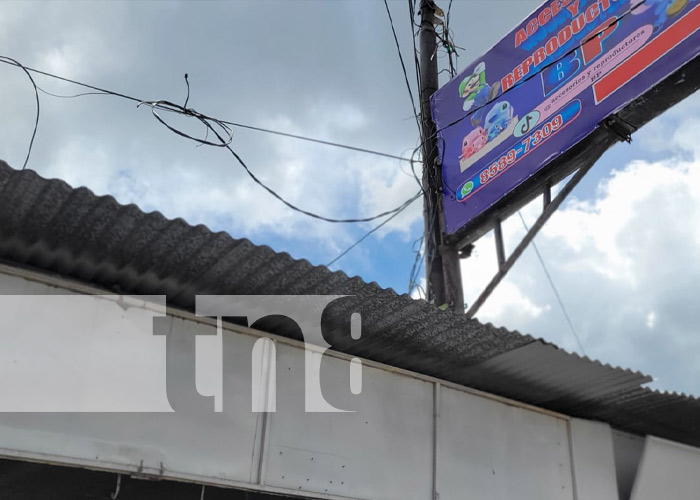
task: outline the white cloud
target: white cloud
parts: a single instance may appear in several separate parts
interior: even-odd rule
[[[77,70],[83,66],[84,62],[81,52],[76,46],[66,45],[58,47],[52,47],[38,57],[37,67],[46,68],[45,71],[60,75],[75,75]]]
[[[411,174],[403,171],[398,160],[392,160],[284,138],[275,138],[272,142],[272,148],[267,151],[267,182],[274,186],[286,198],[301,207],[331,217],[364,218],[398,207],[419,190]],[[360,127],[364,122],[363,111],[347,103],[321,109],[318,104],[311,114],[323,117],[318,123],[309,120],[303,129],[291,118],[280,115],[268,120],[264,126],[273,129],[340,142],[346,130]],[[382,228],[379,236],[395,231],[406,237],[409,233],[409,227],[421,218],[421,203],[418,201]],[[291,213],[289,217],[290,230],[297,231],[302,228],[312,231],[307,235],[326,240],[330,234],[338,236],[336,229],[326,224],[312,228],[307,227],[308,218]],[[266,220],[254,220],[255,226],[265,226]],[[378,220],[364,225],[368,229],[382,221]]]
[[[656,322],[656,315],[653,311],[648,314],[647,315],[647,319],[646,324],[649,329],[653,329]]]
[[[700,313],[697,296],[700,285],[700,147],[690,130],[697,129],[697,119],[691,118],[682,122],[667,145],[667,160],[653,162],[633,161],[602,179],[594,197],[588,200],[571,200],[547,224],[536,241],[588,354],[607,362],[644,371],[658,377],[657,387],[700,394]],[[479,313],[480,318],[544,338],[574,351],[577,345],[532,250],[528,249],[523,257]],[[468,300],[473,300],[496,270],[493,239],[487,238],[477,245],[478,255],[463,268]],[[504,228],[504,237],[511,248],[525,231],[510,221]],[[539,201],[522,210],[531,219],[537,215]],[[650,125],[663,130],[666,122]]]
[[[319,221],[289,209],[252,181],[227,150],[206,147],[196,148],[194,143],[180,139],[143,114],[138,123],[146,125],[147,133],[127,135],[119,142],[96,127],[87,135],[74,135],[57,143],[57,148],[41,171],[43,176],[60,178],[75,186],[87,186],[98,194],[112,194],[120,203],[135,203],[147,210],[159,210],[169,217],[183,217],[191,223],[202,223],[240,235],[254,237],[263,232],[313,243],[329,260],[356,240],[361,233],[378,224],[381,220],[353,226]],[[291,203],[303,209],[330,217],[360,218],[393,209],[418,191],[412,175],[402,172],[399,161],[381,158],[271,135],[256,135],[256,148],[249,148],[248,136],[255,133],[236,131],[233,146],[259,179]],[[337,140],[336,134],[342,136],[343,127],[340,123],[330,126],[339,118],[329,111],[330,118],[316,128],[302,129],[294,119],[281,115],[271,118],[262,126],[285,131]],[[376,233],[379,238],[395,232],[405,239],[410,237],[410,227],[421,219],[421,201],[417,202]],[[344,103],[343,112],[355,120],[363,113]],[[370,258],[365,248],[358,247],[354,252],[359,257]],[[180,128],[192,125],[181,120],[172,123]],[[119,112],[139,118],[130,109]],[[153,147],[160,140],[160,148]]]
[[[184,99],[183,73],[188,72],[193,85],[191,105],[204,112],[234,120],[394,153],[412,144],[416,131],[386,18],[347,6],[345,18],[329,3],[318,12],[320,21],[300,32],[289,20],[293,6],[237,3],[220,4],[66,3],[35,4],[9,3],[0,20],[0,38],[4,52],[28,64],[141,97]],[[694,138],[700,99],[689,99],[634,136],[647,161],[622,163],[592,197],[568,203],[536,240],[588,353],[604,360],[638,368],[658,376],[661,386],[700,392],[697,298],[700,243],[700,143]],[[110,98],[50,99],[42,95],[42,117],[29,168],[116,196],[122,203],[135,202],[145,208],[228,231],[236,237],[296,237],[299,243],[289,250],[299,257],[326,252],[329,260],[374,224],[351,227],[313,221],[284,207],[252,182],[226,151],[195,146],[170,133],[131,103]],[[237,129],[233,145],[260,178],[299,207],[336,217],[365,216],[395,207],[418,190],[404,163]],[[481,311],[480,318],[543,337],[572,350],[577,346],[534,254],[529,250]],[[34,122],[34,95],[23,74],[15,68],[5,68],[0,106],[3,113],[1,156],[20,168]],[[496,40],[500,29],[521,19],[537,2],[509,1],[508,20],[484,15],[487,23],[461,33],[462,45],[480,52]],[[464,264],[466,301],[472,301],[496,271],[493,240],[489,236],[478,243],[475,257]],[[408,242],[421,224],[420,200],[376,235],[397,235]],[[365,278],[382,281],[386,273],[364,244],[352,252],[356,263],[366,259]],[[243,23],[238,30],[226,29],[230,19],[259,15],[259,8],[265,11],[270,36],[259,37],[259,26]],[[503,224],[507,244],[510,249],[523,230],[517,218]],[[80,90],[39,76],[36,81],[50,91],[72,93]],[[409,24],[399,32],[403,48],[411,45]],[[493,6],[483,1],[467,8],[486,12]],[[531,222],[540,202],[522,210]],[[333,44],[317,44],[330,30],[334,35]],[[366,36],[368,29],[386,42]],[[666,161],[652,161],[666,152]]]

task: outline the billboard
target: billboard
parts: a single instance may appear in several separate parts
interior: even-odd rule
[[[455,233],[486,212],[549,163],[593,132],[600,122],[646,92],[700,53],[700,0],[549,0],[490,50],[434,94],[431,99],[433,118],[436,124],[439,151],[442,162],[445,230],[449,235]]]

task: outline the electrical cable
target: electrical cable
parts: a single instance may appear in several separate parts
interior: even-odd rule
[[[446,19],[446,25],[449,30],[449,25],[451,10],[453,2],[453,0],[449,0],[448,9],[447,8]]]
[[[574,326],[558,291],[549,272],[534,240],[531,243],[547,279],[550,285],[574,337],[583,355],[585,356],[586,352],[578,334]],[[523,226],[527,232],[529,232],[529,228],[524,219],[520,210],[517,211]]]
[[[309,217],[331,223],[351,223],[370,222],[402,211],[414,200],[415,196],[407,200],[396,208],[369,217],[341,219],[328,217],[303,209],[288,201],[263,182],[253,173],[245,162],[230,145],[232,141],[232,132],[226,123],[198,112],[191,108],[186,108],[168,101],[145,101],[138,104],[150,106],[154,117],[162,124],[176,134],[201,144],[218,147],[224,147],[231,153],[252,180],[275,198],[291,209]],[[179,130],[165,122],[156,110],[163,110],[193,117],[200,121],[208,131],[214,134],[219,142],[198,138]],[[224,137],[219,133],[213,125],[217,125],[224,133]]]
[[[276,135],[315,143],[359,152],[392,159],[395,159],[408,162],[410,159],[400,156],[368,149],[348,145],[299,135],[244,124],[230,121],[222,120],[222,123],[237,127]]]
[[[421,249],[421,246],[427,248],[425,233],[422,237],[414,241],[414,249],[416,241],[421,241],[421,244],[416,252],[416,257],[414,261],[409,279],[408,293],[411,294],[414,288],[423,289],[417,282],[417,278],[424,263],[424,253]],[[415,3],[409,0],[409,13],[413,38],[412,37],[413,44],[416,79],[419,88],[422,88],[420,73],[420,63],[418,55],[418,49],[416,45],[416,37],[415,26],[422,27],[414,22],[415,16]],[[416,148],[411,156],[411,166],[414,177],[419,186],[423,189],[423,184],[416,173],[415,166],[415,155],[425,143],[421,133],[420,145]],[[432,239],[434,224],[437,218],[437,212],[434,207],[430,207],[428,230],[428,234]],[[427,276],[429,276],[435,259],[435,252],[432,252],[430,260],[426,267]],[[431,182],[430,178],[434,177],[435,173],[432,169],[428,169],[426,174],[429,179],[429,184],[434,185],[438,184]],[[430,157],[438,145],[434,143],[433,150],[427,155]],[[429,300],[427,293],[423,290],[424,299]],[[427,195],[424,189],[422,194]]]
[[[419,262],[416,269],[416,265],[415,261],[409,279],[409,290],[409,295],[417,283],[417,278],[421,268],[423,265],[423,259],[421,259],[422,254],[420,246],[416,258]],[[437,210],[433,207],[431,207],[431,211],[428,215],[429,221],[427,234],[432,236],[434,225],[437,219]],[[429,277],[435,257],[434,251],[427,267],[427,275]],[[414,241],[414,246],[417,241],[422,240],[423,245],[425,242],[425,233],[422,237]],[[414,151],[414,155],[420,148],[420,145]],[[413,169],[414,176],[416,176],[416,180],[419,182],[415,173]],[[429,171],[427,175],[432,175]],[[413,168],[413,162],[411,164]]]
[[[37,85],[37,89],[41,92],[45,94],[56,98],[69,99],[76,98],[88,95],[109,95],[102,92],[89,92],[81,93],[73,95],[62,95],[56,94],[49,92],[38,86]]]
[[[423,193],[419,192],[412,198],[399,210],[386,219],[363,235],[363,236],[341,253],[327,264],[326,263],[326,267],[329,267],[347,254],[372,234],[378,230],[400,214],[404,209],[408,208],[408,206],[421,197]]]
[[[418,56],[418,51],[416,43],[416,38],[417,34],[415,31],[416,22],[415,24],[415,4],[410,0],[408,0],[409,6],[409,13],[412,33],[413,37],[412,37],[415,68],[416,76],[417,88],[421,89],[420,64]]]
[[[419,133],[422,135],[422,129],[413,94],[409,81],[406,68],[399,43],[394,24],[387,0],[383,0],[389,20],[395,43],[403,74],[409,95]]]
[[[54,74],[33,68],[24,66],[13,59],[5,56],[0,56],[0,62],[22,68],[27,71],[76,85],[96,91],[68,96],[52,94],[42,89],[39,89],[46,94],[61,98],[71,98],[80,97],[86,95],[108,95],[125,99],[138,103],[145,102],[146,100],[127,95],[119,92],[109,90]],[[356,147],[344,144],[280,131],[231,121],[221,120],[221,122],[232,126],[270,134],[292,138],[339,148],[351,150],[372,155],[405,161],[411,161],[407,158],[365,148]]]
[[[413,173],[409,172],[404,169],[403,164],[405,162],[399,162],[398,166],[402,174],[403,174],[409,177],[414,178],[414,177]],[[414,151],[414,148],[410,147],[402,151],[402,155],[408,152],[409,151]],[[409,118],[412,119],[412,117]]]
[[[430,277],[438,249],[437,244],[434,244],[432,253],[426,267],[426,275],[428,282],[430,279]],[[432,210],[432,214],[429,214],[430,219],[429,230],[428,235],[433,235],[432,230],[437,219],[438,215],[437,210]],[[423,264],[424,258],[419,265],[418,272],[420,272],[420,269]],[[431,296],[429,298],[426,292],[426,300],[431,300]],[[426,250],[427,252],[427,245]]]
[[[415,167],[415,162],[414,158],[416,153],[421,150],[421,145],[418,145],[413,151],[410,161],[411,169],[413,176],[421,190],[424,194],[426,194],[425,193],[422,182],[421,181],[417,174]]]
[[[22,170],[26,169],[32,150],[38,127],[40,116],[40,102],[38,92],[38,88],[32,76],[27,68],[14,59],[6,56],[0,56],[0,62],[3,62],[7,64],[12,64],[21,68],[23,72],[27,75],[33,87],[35,95],[36,105],[36,116],[33,131],[28,148],[26,157],[23,165]]]
[[[190,96],[190,86],[188,77],[188,73],[185,73],[184,77],[186,84],[187,90],[187,94],[184,105],[183,107],[187,108],[187,106]]]
[[[450,17],[453,0],[450,0],[448,6],[447,12],[445,17],[444,32],[444,39],[440,39],[443,44],[446,48],[449,58],[450,73],[451,77],[455,77],[457,71],[455,65],[453,64],[452,57],[454,45],[450,39]]]
[[[409,19],[411,27],[415,74],[417,87],[418,89],[422,88],[420,72],[420,64],[416,42],[416,26],[421,27],[415,21],[415,0],[408,0]],[[413,250],[416,254],[409,278],[408,292],[409,296],[417,285],[416,281],[422,264],[422,247],[425,240],[425,233],[421,237],[414,241],[413,246]],[[424,196],[427,196],[421,180],[416,173],[414,156],[422,149],[423,142],[422,129],[421,127],[419,141],[411,156],[410,164],[412,173]],[[420,241],[417,251],[415,249],[415,243]]]
[[[416,255],[409,278],[408,294],[410,295],[414,288],[418,287],[418,276],[423,265],[424,257],[423,259],[424,254],[425,234],[413,242],[413,250],[416,254]],[[434,212],[429,215],[429,221],[428,234],[432,234],[432,230],[435,219]],[[428,274],[425,275],[429,277],[429,272],[432,268],[432,262],[434,258],[432,256],[430,265],[428,267]],[[420,242],[416,251],[415,249],[415,244]]]
[[[427,245],[425,234],[413,242],[413,247],[416,254],[409,277],[408,294],[411,294],[413,290],[417,288],[422,290],[422,288],[417,282],[418,276],[424,261],[422,247]],[[408,0],[410,22],[411,26],[414,62],[416,80],[418,88],[422,88],[420,72],[420,64],[416,42],[416,35],[415,26],[422,27],[415,22],[415,1]],[[420,119],[416,118],[419,124],[420,139],[420,143],[412,153],[410,162],[413,175],[424,196],[428,196],[423,187],[423,183],[416,173],[415,162],[415,156],[421,149],[425,150],[424,146],[425,142],[420,124]],[[436,218],[436,211],[433,208],[429,214],[428,234],[432,238],[433,225]],[[429,276],[435,256],[434,252],[427,266]],[[429,168],[427,174],[430,179],[434,173]],[[423,289],[423,295],[428,301],[427,293]],[[417,251],[415,249],[415,244],[420,241]]]
[[[226,147],[233,155],[252,179],[274,197],[293,210],[313,218],[332,223],[352,223],[369,222],[391,215],[397,215],[402,211],[416,199],[422,195],[421,191],[396,208],[365,218],[343,219],[338,219],[322,216],[298,207],[284,199],[273,190],[263,183],[252,173],[244,162],[236,152],[228,145]]]
[[[422,252],[422,248],[425,237],[423,236],[413,241],[412,251],[415,253],[415,257],[409,278],[408,293],[410,295],[415,287],[417,278],[419,271]],[[418,242],[418,247],[416,250],[416,245]]]
[[[26,159],[22,170],[26,168],[38,127],[40,109],[37,87],[29,71],[56,78],[106,94],[138,102],[137,107],[145,105],[150,107],[153,115],[159,122],[175,134],[194,141],[201,145],[207,145],[217,147],[224,147],[229,150],[246,172],[251,179],[274,197],[291,209],[312,218],[332,223],[356,223],[373,221],[394,214],[398,213],[415,199],[411,198],[397,207],[369,217],[344,219],[327,217],[301,208],[288,201],[260,180],[249,168],[239,155],[230,147],[233,137],[233,132],[230,127],[230,123],[198,112],[193,109],[164,100],[152,101],[139,100],[130,96],[111,91],[26,67],[14,59],[4,56],[0,56],[0,61],[20,68],[27,74],[34,88],[37,104],[37,113],[35,125]],[[203,139],[194,137],[170,125],[158,114],[157,110],[171,112],[194,118],[201,122],[207,131],[207,136]],[[217,137],[218,142],[208,140],[209,131]],[[189,83],[186,75],[188,90],[186,104],[189,99]]]

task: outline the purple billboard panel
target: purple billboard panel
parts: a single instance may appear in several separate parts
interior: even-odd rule
[[[553,0],[544,4],[489,51],[434,94],[431,101],[442,162],[446,233],[452,234],[486,211],[554,159],[590,134],[604,118],[619,110],[700,54],[700,0]]]

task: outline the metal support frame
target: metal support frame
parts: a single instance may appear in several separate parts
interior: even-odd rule
[[[502,233],[501,221],[500,220],[496,222],[494,228],[494,232],[496,247],[499,270],[503,268],[506,259],[505,255],[505,251]]]
[[[501,222],[497,221],[494,228],[499,264],[499,270],[484,290],[466,313],[467,317],[472,318],[492,293],[548,220],[556,211],[565,199],[582,179],[593,165],[580,168],[566,185],[552,201],[547,200],[551,197],[551,188],[548,184],[543,194],[544,200],[544,210],[509,257],[505,259],[501,226]]]
[[[620,139],[628,143],[632,142],[631,134],[637,130],[638,128],[623,119],[618,115],[612,115],[602,122],[603,126]]]

